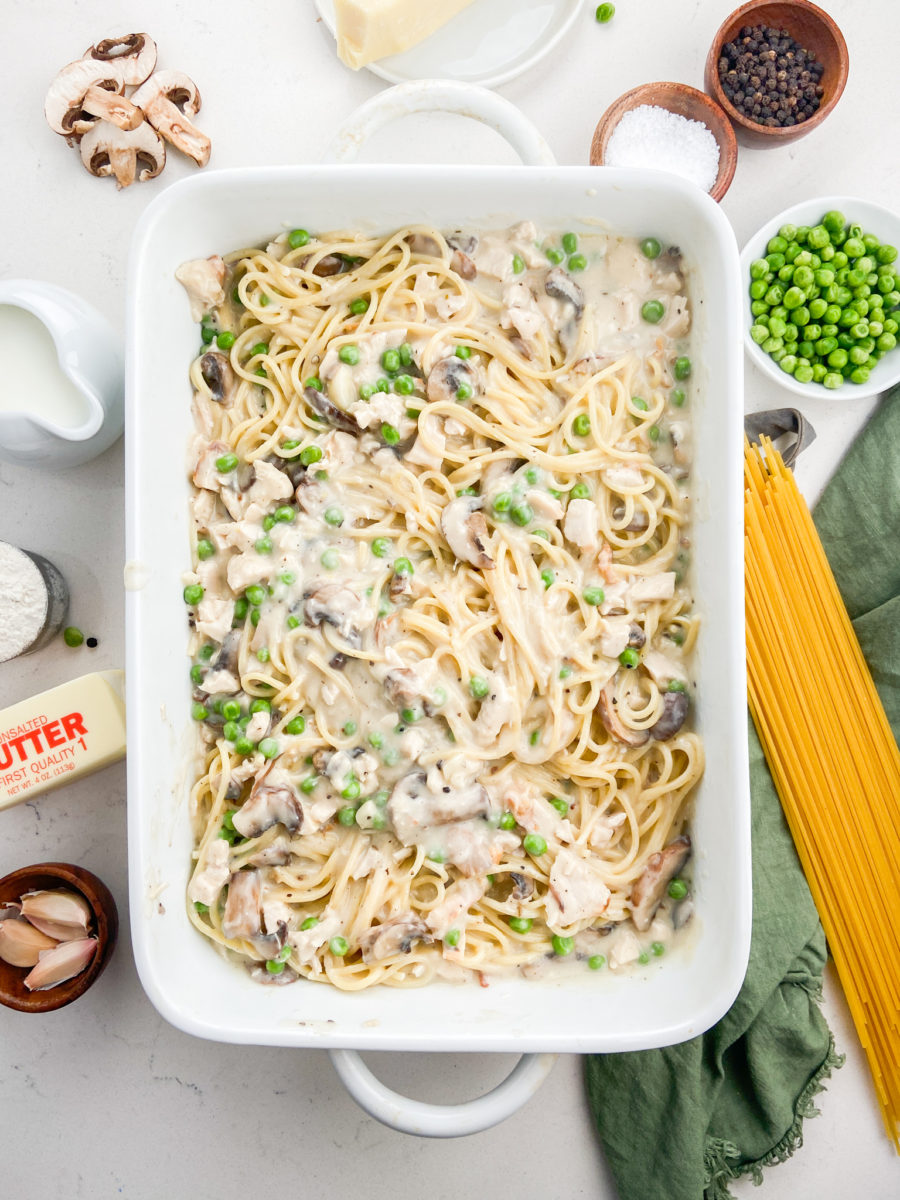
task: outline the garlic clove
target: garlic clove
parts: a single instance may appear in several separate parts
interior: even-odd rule
[[[21,905],[16,902],[6,902],[0,905],[0,922],[9,919],[18,918],[21,914]]]
[[[45,934],[59,941],[66,941],[84,938],[87,933],[92,911],[86,900],[76,893],[68,890],[43,890],[25,894],[21,897],[22,915]]]
[[[25,986],[31,990],[46,990],[78,975],[88,966],[96,951],[98,943],[97,938],[84,938],[63,942],[53,948],[42,952],[38,962],[24,980]]]
[[[57,941],[37,929],[21,917],[4,920],[0,925],[0,959],[13,966],[33,967],[39,962],[40,954],[56,948]]]

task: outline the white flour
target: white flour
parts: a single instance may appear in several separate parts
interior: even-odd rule
[[[0,663],[11,659],[27,650],[42,631],[48,614],[49,596],[42,574],[29,556],[17,548],[5,542],[0,542]]]

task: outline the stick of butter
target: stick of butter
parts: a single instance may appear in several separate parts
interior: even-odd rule
[[[115,670],[89,674],[0,711],[0,810],[31,799],[60,784],[77,779],[123,758],[126,746],[124,694],[124,671]]]
[[[424,40],[470,4],[474,0],[335,0],[337,48],[340,59],[351,68],[358,69],[372,61],[403,52]]]

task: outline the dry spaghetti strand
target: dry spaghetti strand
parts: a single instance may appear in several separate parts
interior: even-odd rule
[[[895,918],[900,911],[900,754],[808,509],[792,475],[768,438],[758,447],[745,443],[745,544],[748,687],[751,712],[868,1061],[888,1135],[900,1152],[900,926]]]

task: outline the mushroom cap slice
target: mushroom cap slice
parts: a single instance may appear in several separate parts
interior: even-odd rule
[[[481,500],[473,497],[458,497],[445,506],[441,514],[441,529],[450,548],[459,560],[467,562],[482,569],[492,569],[496,564],[487,552],[489,533],[484,514],[480,510]]]
[[[159,174],[164,167],[166,158],[165,145],[154,130],[145,121],[135,130],[127,131],[100,119],[83,137],[80,144],[82,161],[91,174],[100,177],[114,174],[119,189],[132,185],[136,177],[142,182]]]
[[[619,741],[629,746],[638,747],[644,745],[649,739],[649,732],[645,730],[635,730],[625,726],[618,716],[615,699],[611,685],[607,685],[600,693],[596,709],[603,724],[609,733]]]
[[[99,61],[114,69],[122,85],[137,86],[143,83],[155,69],[157,58],[157,48],[153,39],[146,33],[134,33],[115,38],[103,39],[86,50],[82,60]]]
[[[52,131],[75,141],[96,123],[97,118],[83,109],[82,103],[89,90],[101,89],[115,95],[122,95],[124,87],[116,68],[110,64],[89,59],[83,59],[69,64],[60,71],[52,82],[45,98],[44,113]]]
[[[144,114],[134,103],[125,96],[97,85],[92,85],[82,99],[82,113],[94,119],[102,118],[124,130],[132,130],[138,127],[144,119]],[[85,132],[93,122],[78,121],[75,126],[77,131],[81,125],[80,132]]]
[[[692,845],[690,837],[683,835],[672,842],[662,850],[651,855],[643,872],[632,888],[630,900],[632,911],[632,920],[637,930],[643,932],[648,929],[658,906],[662,901],[669,883],[679,874],[691,852]]]
[[[133,95],[132,102],[143,110],[147,120],[165,139],[202,167],[208,162],[211,150],[210,139],[192,124],[187,114],[195,115],[201,107],[200,94],[194,82],[184,73],[172,69],[156,71]]]

